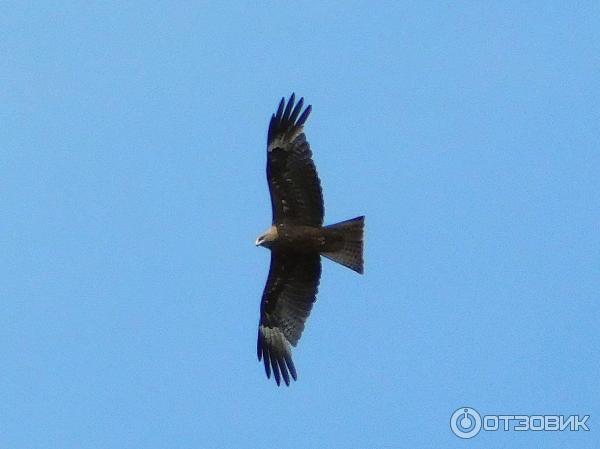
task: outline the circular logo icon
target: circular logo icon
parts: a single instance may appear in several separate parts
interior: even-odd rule
[[[480,415],[475,409],[468,407],[461,407],[452,414],[450,424],[452,432],[460,438],[465,439],[471,438],[477,435],[481,429],[482,420]]]

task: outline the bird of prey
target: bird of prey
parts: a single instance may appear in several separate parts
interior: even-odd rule
[[[282,379],[289,387],[290,377],[297,381],[297,373],[291,355],[291,347],[297,345],[316,298],[321,272],[321,256],[326,257],[359,273],[363,274],[363,241],[364,215],[328,226],[323,226],[324,206],[320,182],[303,128],[311,110],[310,105],[303,110],[303,97],[296,103],[293,93],[287,102],[282,98],[277,111],[271,118],[267,138],[267,166],[266,171],[272,206],[272,226],[256,240],[255,244],[271,250],[270,270],[261,300],[257,347],[258,359],[263,361],[267,377],[272,373],[278,386]]]

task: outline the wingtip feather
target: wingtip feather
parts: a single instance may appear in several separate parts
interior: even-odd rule
[[[292,93],[289,99],[284,112],[283,114],[282,121],[284,122],[288,122],[289,120],[291,111],[295,101],[295,95],[296,94]]]
[[[265,372],[267,376],[268,379],[270,379],[271,375],[271,364],[269,355],[267,351],[265,351],[264,356],[264,362]]]
[[[290,119],[289,119],[291,123],[296,123],[296,120],[301,111],[303,106],[304,100],[303,98],[300,98],[291,114]]]
[[[292,377],[295,382],[297,379],[297,373],[291,356],[288,352],[285,355],[285,361]]]
[[[279,122],[281,121],[282,116],[284,108],[285,103],[285,99],[283,96],[280,101],[276,115],[276,121]]]
[[[286,367],[286,364],[283,358],[278,358],[278,363],[281,374],[286,385],[287,386],[291,385],[290,384],[290,379],[288,371]]]
[[[281,380],[278,364],[276,359],[275,358],[271,358],[271,366],[275,380],[278,386],[280,386]]]
[[[306,121],[312,110],[312,105],[308,105],[296,123],[296,126],[303,126]]]

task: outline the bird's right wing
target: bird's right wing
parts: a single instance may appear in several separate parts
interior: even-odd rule
[[[291,347],[296,345],[302,333],[306,321],[310,313],[317,294],[321,271],[320,254],[301,254],[272,250],[269,276],[262,296],[257,348],[258,359],[263,360],[267,377],[270,378],[271,368],[278,386],[282,376],[287,386],[290,382],[290,375],[295,381],[297,376],[291,355]]]

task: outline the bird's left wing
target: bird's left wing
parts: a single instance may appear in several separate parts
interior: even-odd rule
[[[268,379],[272,371],[278,386],[282,376],[287,386],[290,382],[290,375],[295,381],[297,376],[295,367],[291,356],[291,346],[296,346],[316,298],[321,271],[320,254],[301,254],[272,250],[270,270],[266,285],[262,296],[260,320],[258,334],[257,349],[258,359],[263,360]]]
[[[311,111],[310,105],[302,112],[303,102],[303,97],[294,105],[295,97],[293,93],[287,103],[282,98],[277,111],[270,120],[267,143],[267,176],[272,204],[273,224],[286,223],[298,225],[321,226],[323,222],[324,208],[320,182],[315,165],[312,159],[312,152],[303,130],[304,125]]]

